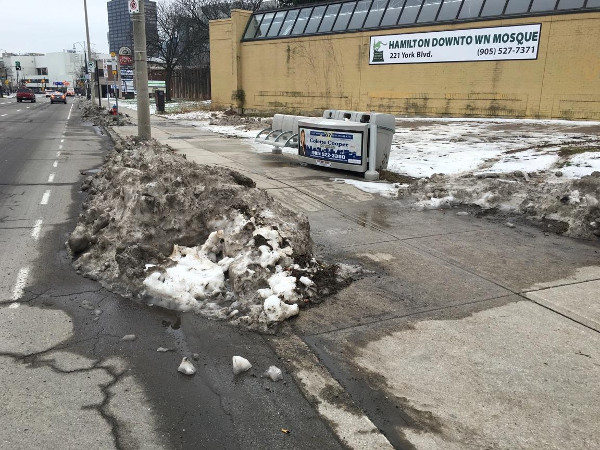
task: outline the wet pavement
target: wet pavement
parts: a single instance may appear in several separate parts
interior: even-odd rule
[[[363,277],[316,308],[304,312],[283,331],[307,346],[306,352],[295,353],[280,342],[275,344],[278,353],[318,361],[305,367],[297,361],[297,381],[315,404],[339,406],[318,383],[309,384],[307,372],[322,364],[343,403],[356,417],[363,413],[396,448],[600,448],[600,404],[589,400],[600,396],[600,298],[597,287],[600,280],[600,246],[598,242],[574,240],[523,226],[511,228],[484,218],[457,215],[458,209],[418,211],[400,200],[387,199],[332,181],[339,177],[358,178],[353,175],[299,164],[289,155],[257,154],[247,143],[209,133],[153,118],[153,136],[196,162],[228,166],[247,175],[285,205],[308,216],[318,259],[358,265],[366,269]],[[113,130],[120,135],[137,134],[136,127],[120,127]],[[326,407],[317,410],[339,430]],[[345,440],[352,448],[361,446],[348,435]]]

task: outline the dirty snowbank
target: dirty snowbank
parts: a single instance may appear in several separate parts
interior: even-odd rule
[[[89,100],[80,100],[78,107],[82,110],[82,118],[89,120],[96,126],[116,126],[131,125],[132,123],[130,117],[126,114],[119,113],[115,116],[112,115],[107,108],[99,106]]]
[[[129,139],[118,142],[97,174],[86,178],[81,188],[88,193],[83,213],[67,244],[74,258],[74,267],[84,275],[100,281],[105,287],[126,296],[151,304],[181,311],[192,311],[210,318],[225,320],[250,329],[270,331],[281,321],[298,313],[299,309],[320,301],[321,297],[337,290],[347,279],[338,266],[322,266],[313,258],[308,219],[280,205],[264,191],[257,189],[252,180],[230,169],[194,164],[154,141],[146,142]]]
[[[521,222],[536,226],[545,231],[563,234],[570,237],[597,240],[600,236],[600,172],[595,172],[579,179],[556,183],[549,182],[545,177],[534,173],[529,174],[517,171],[512,173],[502,174],[466,175],[462,177],[454,177],[441,174],[422,179],[409,187],[401,195],[414,201],[416,207],[426,209],[459,208],[477,216],[489,216],[512,223]]]

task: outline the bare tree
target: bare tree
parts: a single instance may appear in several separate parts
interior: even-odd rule
[[[252,11],[257,11],[261,6],[264,0],[236,0],[232,1],[216,0],[175,0],[179,3],[179,8],[187,13],[193,22],[195,32],[199,34],[199,39],[203,42],[209,43],[209,21],[231,17],[231,9],[242,9]]]
[[[185,62],[192,60],[194,55],[200,51],[202,42],[194,27],[194,22],[187,11],[181,9],[178,2],[172,3],[157,3],[157,38],[148,43],[148,53],[156,56],[151,60],[151,64],[157,65],[165,71],[166,100],[171,101],[171,81],[174,71]]]

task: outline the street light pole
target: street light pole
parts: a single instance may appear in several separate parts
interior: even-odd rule
[[[91,53],[91,49],[89,33],[88,17],[87,10],[87,0],[84,0],[85,22],[86,29],[87,47],[87,54],[88,52],[87,59],[88,61],[92,61]],[[94,71],[90,71],[91,99],[93,103],[95,100],[94,84],[95,82]]]
[[[145,0],[139,0],[139,13],[132,13],[132,17],[134,37],[134,54],[136,79],[137,101],[138,131],[138,137],[144,140],[151,139],[150,114],[149,103],[148,80],[146,49],[145,16]]]

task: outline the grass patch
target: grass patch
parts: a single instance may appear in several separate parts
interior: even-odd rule
[[[588,152],[600,152],[600,145],[588,145],[584,146],[569,146],[561,147],[558,153],[559,157],[566,158],[575,155]]]
[[[384,169],[379,171],[380,176],[380,180],[383,180],[394,183],[411,184],[415,182],[418,178],[412,177],[405,175],[398,174]]]

